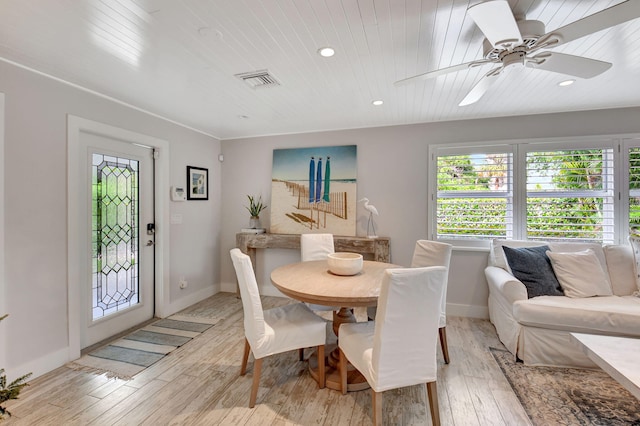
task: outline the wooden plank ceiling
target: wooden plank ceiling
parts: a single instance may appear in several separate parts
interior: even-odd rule
[[[55,0],[1,0],[0,5],[0,58],[103,94],[223,139],[251,136],[553,112],[633,106],[640,106],[640,18],[559,46],[555,51],[592,58],[613,63],[613,67],[602,75],[562,88],[556,84],[567,76],[542,70],[518,69],[503,78],[477,104],[459,108],[458,103],[489,68],[479,67],[396,88],[394,82],[420,73],[482,58],[482,34],[466,11],[478,1],[444,0]],[[602,0],[508,0],[514,13],[544,22],[547,32],[621,2]],[[234,74],[266,69],[281,85],[253,89]],[[316,53],[322,46],[332,46],[337,52],[332,58],[323,58]],[[379,98],[385,103],[377,108],[370,103]]]

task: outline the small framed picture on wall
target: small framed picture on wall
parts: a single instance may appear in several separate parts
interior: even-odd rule
[[[208,169],[199,167],[187,166],[187,200],[208,200]]]

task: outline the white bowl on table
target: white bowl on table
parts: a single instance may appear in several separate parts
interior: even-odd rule
[[[363,256],[357,253],[343,252],[329,253],[327,259],[330,272],[336,275],[350,276],[358,274],[363,269]]]

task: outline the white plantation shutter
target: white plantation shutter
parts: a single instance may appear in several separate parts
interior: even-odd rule
[[[513,180],[512,176],[513,166],[513,157],[512,152],[483,152],[447,154],[443,153],[437,156],[437,171],[438,181],[437,185],[436,232],[438,238],[506,238],[512,236],[513,226],[512,206],[513,202]]]
[[[625,244],[631,228],[635,228],[640,234],[640,137],[627,139],[593,137],[566,140],[524,141],[487,144],[441,145],[430,148],[430,215],[428,229],[430,237],[445,240],[465,240],[464,247],[484,247],[482,240],[496,238],[540,240],[575,240]]]
[[[528,239],[562,240],[571,239],[612,242],[614,238],[614,191],[613,160],[614,150],[610,148],[598,148],[594,149],[538,151],[526,152],[526,186],[527,190],[526,207],[526,234]]]
[[[640,147],[630,147],[627,152],[628,156],[628,171],[629,193],[628,199],[629,203],[628,209],[629,221],[629,232],[637,234],[640,233]]]

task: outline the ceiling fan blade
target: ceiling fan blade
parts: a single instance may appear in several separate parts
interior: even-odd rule
[[[541,69],[554,72],[578,77],[586,79],[594,77],[601,74],[609,69],[612,65],[611,63],[583,57],[553,52],[545,52],[530,58],[534,61],[527,62],[527,66],[532,68]]]
[[[494,69],[481,78],[481,79],[471,90],[459,104],[459,106],[466,106],[477,102],[496,81],[501,74],[501,72],[498,72]]]
[[[487,63],[496,62],[491,60],[478,60],[453,66],[432,71],[397,81],[394,84],[396,87],[415,82],[437,77],[445,74],[459,71],[467,69],[474,66],[478,66]]]
[[[480,3],[472,6],[468,8],[468,12],[493,47],[506,47],[518,45],[523,41],[513,13],[510,8],[509,3],[505,0],[496,0]]]
[[[588,35],[640,17],[640,0],[629,0],[613,6],[557,29],[548,33],[551,35],[558,35],[560,39],[558,45],[563,44]]]

